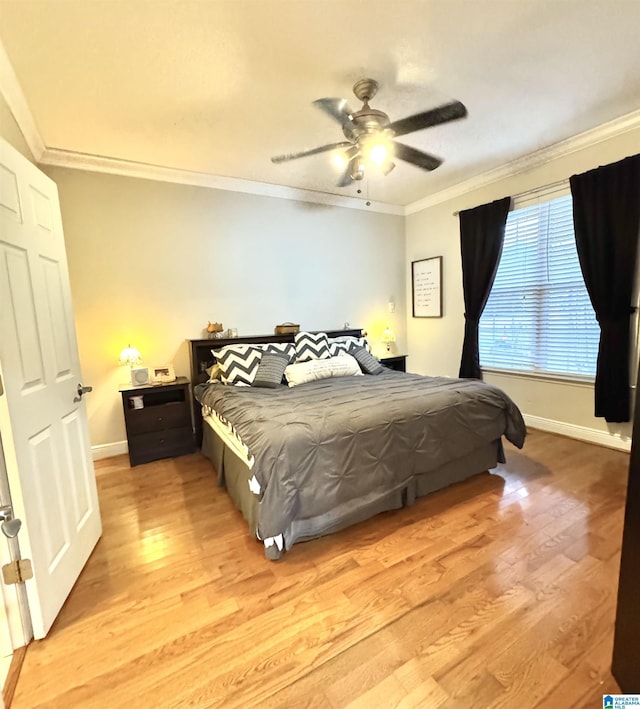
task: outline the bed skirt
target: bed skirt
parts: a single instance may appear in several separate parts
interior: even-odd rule
[[[497,440],[478,448],[468,455],[450,462],[437,469],[418,475],[396,488],[373,491],[363,497],[346,502],[327,513],[309,518],[293,520],[284,532],[284,550],[290,549],[297,542],[309,540],[333,533],[386,511],[395,510],[412,504],[415,499],[495,467],[499,461],[504,461],[501,441]],[[250,534],[257,539],[259,499],[249,488],[249,481],[253,474],[246,462],[235,453],[205,421],[203,428],[202,452],[211,462],[217,474],[218,484],[226,489],[234,504],[248,523]],[[275,546],[264,547],[267,558],[276,559],[283,553]]]

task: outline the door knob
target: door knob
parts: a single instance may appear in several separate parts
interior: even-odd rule
[[[83,395],[92,391],[92,386],[83,386],[80,382],[77,386],[77,396],[72,400],[75,402],[81,401]]]
[[[15,519],[7,520],[3,521],[0,527],[4,535],[8,538],[15,538],[18,534],[21,527],[22,523],[20,519],[14,518]]]
[[[3,534],[8,538],[15,538],[20,530],[22,524],[21,520],[13,517],[13,511],[11,505],[7,505],[0,507],[0,520],[2,520],[0,527]]]

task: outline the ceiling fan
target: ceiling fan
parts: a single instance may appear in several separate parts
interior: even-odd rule
[[[338,186],[344,187],[364,177],[365,165],[373,163],[386,175],[395,167],[394,157],[429,171],[436,169],[443,161],[437,157],[395,141],[396,137],[461,118],[467,115],[466,107],[460,101],[453,101],[417,114],[392,122],[386,113],[372,108],[368,105],[378,91],[378,83],[368,77],[356,82],[353,87],[354,94],[363,104],[362,108],[355,112],[350,109],[345,99],[335,98],[321,98],[312,103],[340,124],[346,140],[295,153],[290,153],[271,157],[272,162],[279,163],[334,150],[344,170]]]

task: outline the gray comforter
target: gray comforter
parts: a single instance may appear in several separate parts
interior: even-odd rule
[[[313,517],[332,510],[336,505],[379,489],[384,490],[403,485],[417,474],[423,474],[464,456],[480,446],[500,439],[502,435],[519,448],[523,446],[526,430],[520,411],[507,395],[498,388],[476,380],[427,377],[384,370],[384,374],[335,378],[313,382],[291,388],[266,389],[228,386],[217,383],[196,386],[196,398],[217,412],[233,426],[255,460],[253,471],[261,489],[258,531],[262,539],[282,534],[293,519]]]

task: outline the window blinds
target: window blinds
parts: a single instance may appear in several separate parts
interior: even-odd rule
[[[494,284],[480,322],[479,343],[481,366],[487,368],[566,376],[593,377],[595,372],[600,330],[581,273],[574,237],[571,195],[566,193],[551,199],[546,194],[520,204],[508,216],[502,255]]]

